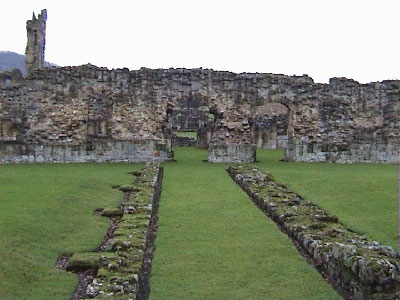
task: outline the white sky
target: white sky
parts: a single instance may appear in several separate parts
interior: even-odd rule
[[[180,67],[193,68],[201,67],[238,72],[260,72],[293,75],[309,74],[317,82],[327,82],[330,77],[349,77],[364,83],[389,79],[400,79],[400,1],[380,0],[370,1],[346,0],[305,0],[247,1],[221,0],[174,1],[164,0],[108,0],[30,1],[8,0],[0,3],[0,49],[24,54],[26,43],[25,21],[31,18],[33,10],[37,15],[43,7],[48,9],[46,60],[64,66],[90,63],[110,68],[125,67],[136,70],[141,67],[158,68]]]

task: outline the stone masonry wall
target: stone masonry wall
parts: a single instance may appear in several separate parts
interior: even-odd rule
[[[171,158],[171,128],[181,106],[201,108],[200,126],[207,124],[206,145],[209,141],[209,161],[255,161],[257,134],[265,137],[264,147],[270,143],[275,143],[273,147],[287,146],[285,159],[294,161],[381,162],[398,162],[400,152],[400,81],[388,81],[366,84],[339,78],[332,79],[330,84],[316,84],[309,76],[290,76],[271,74],[240,74],[202,69],[142,69],[134,71],[126,69],[110,70],[89,65],[75,67],[51,68],[36,70],[22,83],[0,84],[2,162],[29,161],[147,160],[152,158],[162,160]],[[260,109],[268,105],[276,108],[271,114]]]
[[[346,299],[363,300],[378,300],[400,299],[400,271],[399,256],[391,247],[383,246],[364,235],[357,233],[341,224],[337,217],[328,214],[309,201],[305,200],[287,187],[275,181],[270,173],[266,173],[253,166],[247,165],[236,165],[228,168],[228,173],[252,199],[255,204],[277,223],[283,232],[287,233],[300,251],[313,261],[316,267],[325,274],[329,281]]]
[[[37,70],[21,84],[3,87],[0,91],[1,121],[1,141],[2,151],[1,162],[33,162],[50,161],[59,162],[100,161],[135,161],[164,160],[172,158],[170,135],[168,124],[168,101],[164,99],[154,99],[147,89],[147,78],[145,73],[134,77],[126,70],[111,71],[88,65],[74,68],[53,68]]]
[[[253,134],[253,139],[258,148],[267,149],[283,149],[287,148],[288,136],[288,109],[284,105],[277,103],[268,103],[257,107],[254,119]]]
[[[293,109],[289,121],[293,127],[289,140],[286,156],[287,160],[302,161],[326,161],[349,162],[400,162],[400,104],[399,81],[386,81],[362,85],[352,80],[341,78],[330,79],[330,85],[322,85],[312,86],[312,90],[304,93],[298,104],[293,104],[298,109]]]
[[[46,38],[46,32],[47,10],[43,9],[37,18],[34,13],[32,19],[26,22],[27,38],[27,44],[25,53],[25,57],[26,69],[29,74],[32,70],[36,69],[40,69],[44,67],[44,63]]]
[[[111,223],[103,242],[96,252],[77,252],[72,255],[61,269],[78,273],[78,285],[71,299],[126,299],[145,300],[149,299],[150,289],[149,281],[153,254],[155,248],[154,244],[157,232],[158,206],[160,199],[163,173],[163,169],[157,164],[147,163],[145,167],[138,172],[129,172],[135,176],[132,185],[118,186],[123,193],[122,202],[116,207],[99,208],[95,210],[96,215],[111,218]]]

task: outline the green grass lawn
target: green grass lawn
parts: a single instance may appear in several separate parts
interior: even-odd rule
[[[322,163],[291,163],[278,161],[283,158],[283,151],[269,150],[259,150],[256,157],[260,162],[256,163],[262,170],[271,172],[278,181],[288,184],[293,190],[318,205],[331,214],[338,216],[339,220],[353,230],[363,233],[385,245],[393,246],[394,250],[398,248],[397,243],[397,165],[379,164],[344,164]]]
[[[227,165],[201,162],[207,155],[206,151],[187,148],[175,148],[177,163],[165,163],[165,170],[159,220],[159,230],[151,280],[153,299],[337,299],[337,295],[305,261],[297,252],[288,240],[262,212],[252,205],[250,200],[230,178],[225,170]],[[131,183],[133,177],[125,172],[140,168],[140,164],[46,164],[42,165],[0,165],[0,300],[20,299],[45,300],[69,299],[76,285],[76,275],[54,269],[57,258],[62,252],[93,251],[101,242],[109,224],[107,219],[93,216],[93,210],[99,207],[117,205],[122,197],[121,192],[111,189],[111,185]],[[396,166],[367,164],[342,165],[314,163],[287,163],[278,161],[283,157],[283,151],[258,151],[258,166],[273,173],[278,180],[289,184],[293,190],[319,205],[351,228],[364,233],[382,243],[396,247],[397,200]]]
[[[117,205],[122,197],[122,193],[110,187],[115,184],[130,184],[134,177],[125,173],[142,166],[136,164],[46,164],[42,165],[0,165],[0,299],[4,300],[37,299],[62,300],[69,299],[76,286],[77,280],[76,275],[55,269],[55,264],[59,255],[64,252],[89,251],[95,249],[102,241],[109,224],[108,219],[93,216],[93,210],[99,207]]]
[[[336,299],[341,299],[336,293],[322,278],[317,271],[308,265],[284,234],[280,232],[273,222],[254,206],[246,194],[234,183],[225,170],[227,165],[206,163],[201,161],[206,158],[206,151],[178,147],[175,151],[177,163],[165,163],[162,197],[159,212],[159,232],[156,242],[156,247],[151,278],[151,299]]]

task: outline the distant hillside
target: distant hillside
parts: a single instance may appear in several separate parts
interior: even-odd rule
[[[10,71],[15,68],[20,70],[24,76],[26,76],[25,61],[25,56],[14,52],[6,51],[0,51],[0,71]],[[45,61],[45,66],[56,66],[58,65],[46,62]]]

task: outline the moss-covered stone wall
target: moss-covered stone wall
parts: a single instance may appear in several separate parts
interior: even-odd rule
[[[400,299],[400,271],[399,256],[391,247],[383,246],[364,235],[357,233],[341,224],[337,217],[328,214],[309,201],[304,200],[301,196],[293,192],[286,186],[276,182],[270,173],[264,173],[254,166],[246,165],[237,165],[228,168],[229,174],[247,193],[258,207],[274,220],[283,231],[288,234],[295,243],[314,263],[323,273],[338,291],[347,298],[359,300],[374,299]]]
[[[112,218],[113,222],[98,252],[86,252],[74,253],[69,259],[65,266],[67,271],[77,272],[79,279],[78,287],[71,299],[89,299],[93,298],[106,299],[148,299],[150,291],[149,279],[156,235],[158,212],[158,205],[160,198],[163,171],[158,164],[149,163],[139,172],[134,172],[135,179],[132,185],[118,187],[124,194],[121,203],[118,207],[100,208],[95,212],[100,216]]]

